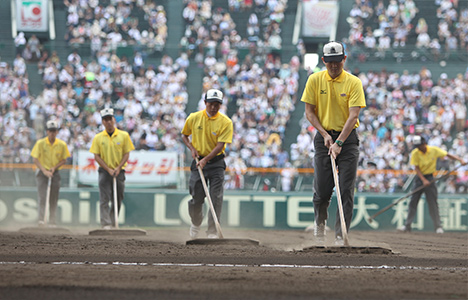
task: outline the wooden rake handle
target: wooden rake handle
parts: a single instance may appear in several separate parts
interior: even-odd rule
[[[52,177],[49,177],[48,179],[48,183],[46,195],[46,199],[44,215],[44,224],[47,224],[50,218],[49,214],[50,206],[50,199],[51,189]]]
[[[117,185],[116,178],[114,175],[113,180],[113,190],[114,210],[115,228],[119,229],[118,214],[118,207],[117,190]]]
[[[208,200],[208,202],[213,219],[215,223],[215,225],[219,238],[224,238],[219,221],[218,220],[214,207],[205,179],[202,169],[198,164],[199,162],[198,158],[195,158],[197,166],[200,176],[205,193]]]
[[[336,167],[336,163],[332,156],[330,156],[331,161],[332,165],[333,175],[335,184],[335,188],[337,196],[338,207],[339,211],[342,234],[342,235],[344,243],[345,246],[349,246],[349,242],[347,232],[342,203],[340,190],[339,183],[338,172]]]

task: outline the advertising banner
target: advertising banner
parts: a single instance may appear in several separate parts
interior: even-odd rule
[[[44,32],[48,31],[48,0],[16,0],[16,9],[17,31],[23,31]]]
[[[336,26],[338,17],[339,7],[337,1],[303,1],[303,13],[302,32],[302,36],[307,37],[323,37],[327,38],[332,36],[332,31]]]
[[[178,164],[176,152],[162,151],[132,151],[125,169],[126,183],[130,186],[143,186],[152,187],[174,185],[178,183]],[[98,182],[98,174],[97,170],[99,166],[94,157],[94,154],[84,150],[78,150],[78,182],[82,184],[93,185],[97,186]]]
[[[313,224],[314,216],[311,193],[285,193],[226,191],[220,221],[222,227],[237,228],[302,230]],[[155,227],[177,227],[190,225],[187,203],[191,198],[187,191],[165,190],[136,190],[126,189],[123,205],[119,217],[119,225],[124,226]],[[368,218],[403,195],[357,194],[355,199],[354,212],[351,226],[352,230],[394,230],[404,224],[408,209],[408,200],[402,201],[376,218],[373,222],[369,222]],[[64,226],[99,226],[99,189],[62,189],[60,193],[57,212],[57,222]],[[36,224],[38,216],[37,211],[37,194],[34,188],[18,190],[13,188],[0,188],[0,226]],[[468,231],[468,195],[439,195],[439,206],[442,225],[445,231]],[[425,202],[420,200],[416,217],[412,226],[413,231],[435,231]],[[337,205],[336,198],[333,196],[329,210],[328,226],[334,229]],[[209,207],[205,205],[205,213]],[[204,224],[206,227],[206,212]]]

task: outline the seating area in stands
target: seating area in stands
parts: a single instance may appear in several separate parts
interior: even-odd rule
[[[67,28],[65,39],[72,48],[84,44],[90,44],[94,53],[102,49],[115,50],[119,46],[133,45],[140,48],[162,51],[166,41],[168,32],[167,25],[166,13],[162,5],[158,5],[152,1],[113,1],[107,0],[93,1],[63,0],[68,12],[66,24]],[[139,18],[139,12],[143,12],[143,18]]]
[[[468,6],[461,1],[444,0],[426,1],[409,0],[405,1],[394,0],[386,1],[356,1],[349,12],[348,23],[350,24],[349,33],[345,41],[349,47],[349,52],[357,59],[361,61],[383,60],[389,57],[400,60],[436,61],[447,59],[459,55],[460,50],[468,50]],[[464,58],[468,57],[465,52]]]
[[[29,90],[28,68],[22,51],[15,61],[0,62],[0,140],[0,163],[30,163],[30,151],[35,141],[45,135],[44,123],[50,119],[57,119],[61,125],[58,137],[66,141],[73,156],[77,149],[89,149],[93,136],[102,129],[99,111],[107,106],[115,109],[118,127],[129,132],[137,149],[152,151],[165,150],[188,154],[179,136],[187,114],[190,93],[199,93],[198,109],[204,109],[203,95],[209,88],[220,88],[226,96],[223,110],[234,122],[235,141],[228,146],[226,162],[229,169],[225,188],[236,189],[249,188],[287,190],[281,183],[285,177],[295,177],[289,183],[293,190],[305,177],[314,178],[311,174],[299,175],[298,168],[313,168],[313,141],[316,131],[302,115],[298,119],[291,117],[305,109],[300,99],[307,72],[302,69],[303,57],[295,51],[285,51],[292,42],[284,36],[286,20],[293,23],[286,13],[290,3],[286,0],[226,1],[216,0],[185,0],[180,11],[181,22],[185,22],[176,54],[167,51],[168,22],[166,6],[143,1],[114,1],[91,1],[63,0],[67,13],[65,39],[67,43],[67,60],[61,59],[52,51],[37,62],[43,88],[40,94],[32,95]],[[466,158],[468,126],[467,117],[468,73],[435,75],[422,63],[418,70],[388,71],[384,68],[374,71],[349,70],[363,81],[367,104],[360,117],[361,157],[359,169],[366,170],[359,177],[355,187],[362,192],[400,192],[410,177],[396,171],[409,169],[409,155],[412,149],[411,137],[417,133],[426,136],[430,144],[439,146]],[[349,13],[349,31],[341,39],[346,43],[349,59],[364,62],[376,59],[365,55],[364,48],[386,55],[415,47],[427,49],[429,60],[444,60],[455,42],[456,49],[467,49],[468,7],[454,1],[440,0],[434,2],[434,16],[421,16],[422,1],[410,0],[371,1],[356,1]],[[454,193],[468,190],[468,178],[460,175],[446,182],[445,191]],[[188,90],[189,66],[203,69],[202,86],[197,90]],[[118,46],[132,46],[133,55],[117,55]],[[162,53],[158,63],[147,58],[154,49]],[[440,44],[438,57],[430,45],[436,38]],[[289,172],[267,172],[261,168],[293,169]],[[89,47],[91,55],[80,56],[80,47]],[[430,37],[420,38],[425,32]]]

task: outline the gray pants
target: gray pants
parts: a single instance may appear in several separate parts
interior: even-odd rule
[[[44,221],[46,201],[49,177],[45,176],[39,169],[36,173],[36,178],[38,193],[38,203],[39,221]],[[59,193],[61,178],[58,170],[56,170],[52,178],[49,201],[49,224],[56,224],[56,211]]]
[[[215,162],[207,164],[203,169],[204,176],[209,189],[210,196],[218,219],[219,221],[221,216],[224,188],[224,180],[226,165],[224,159],[222,159]],[[189,191],[192,198],[188,203],[189,213],[193,225],[198,226],[202,223],[203,217],[203,206],[205,197],[206,197],[198,169],[194,160],[191,165],[191,173],[189,183]],[[208,227],[207,234],[216,234],[217,232],[213,217],[210,212],[208,215]]]
[[[100,221],[102,226],[115,226],[116,223],[114,215],[114,203],[113,182],[113,178],[107,171],[102,168],[98,168],[99,180],[99,184],[100,206]],[[118,213],[120,210],[121,204],[123,200],[124,196],[125,182],[125,172],[123,169],[119,174],[116,179],[117,187],[117,191]],[[110,207],[109,202],[113,204]]]
[[[324,144],[324,140],[321,134],[317,133],[314,140],[315,149],[314,166],[315,173],[314,178],[314,186],[315,192],[313,197],[315,222],[320,225],[324,224],[328,217],[328,208],[330,204],[334,186],[335,187],[330,157],[328,154],[329,149]],[[353,213],[355,184],[359,157],[359,141],[357,133],[353,130],[343,145],[341,153],[336,160],[344,215],[347,231],[349,231]],[[335,236],[342,236],[341,225],[338,208],[337,208],[335,227]],[[334,141],[338,137],[339,133],[331,134]]]
[[[406,219],[405,225],[409,230],[416,214],[418,203],[423,193],[425,194],[428,205],[430,215],[434,223],[435,229],[441,227],[441,224],[437,200],[438,196],[438,192],[435,183],[432,184],[413,194],[409,204],[407,220]],[[417,177],[414,185],[413,190],[418,188],[423,185],[423,184],[419,177]],[[433,175],[425,175],[425,178],[430,181],[433,180]]]

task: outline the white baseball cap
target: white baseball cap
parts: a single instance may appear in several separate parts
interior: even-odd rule
[[[343,60],[344,56],[344,48],[342,43],[332,41],[324,45],[323,50],[323,57],[325,62],[339,62]]]
[[[58,123],[57,121],[51,120],[46,123],[46,129],[49,130],[57,130],[59,128]]]
[[[219,90],[215,89],[211,89],[206,92],[205,99],[208,102],[218,102],[222,103],[223,101],[223,93]]]
[[[111,108],[106,108],[100,111],[102,119],[103,118],[109,116],[114,116],[114,110]]]
[[[423,137],[419,136],[414,136],[413,141],[413,143],[414,147],[418,147],[424,144],[426,144],[426,140]]]

